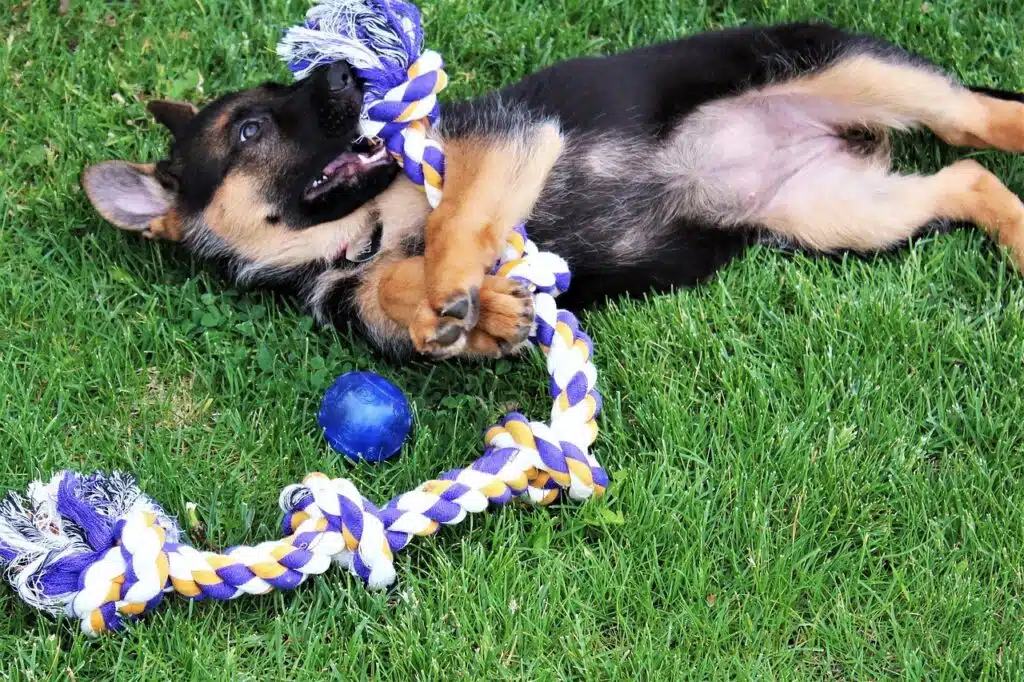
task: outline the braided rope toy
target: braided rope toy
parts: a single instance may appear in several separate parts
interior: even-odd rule
[[[530,340],[545,352],[553,402],[550,423],[533,422],[514,412],[487,431],[485,454],[466,468],[450,471],[378,507],[361,495],[351,481],[315,473],[281,491],[283,538],[215,553],[183,545],[179,525],[139,488],[132,476],[118,472],[83,476],[64,470],[45,483],[31,483],[26,499],[11,491],[0,503],[0,561],[12,586],[26,603],[43,611],[77,617],[85,634],[120,630],[125,622],[157,607],[165,592],[176,592],[187,598],[229,600],[245,594],[263,594],[276,589],[292,589],[338,562],[373,589],[384,589],[395,582],[394,555],[416,536],[428,536],[490,506],[522,498],[539,505],[552,504],[564,490],[575,501],[603,494],[610,479],[589,450],[597,435],[596,419],[601,409],[591,342],[572,313],[558,309],[554,298],[567,289],[570,277],[565,261],[553,254],[539,251],[519,225],[509,235],[494,272],[527,283],[534,295],[536,325]],[[363,134],[380,136],[414,181],[423,186],[432,205],[439,202],[444,159],[440,146],[425,135],[437,115],[437,94],[446,82],[437,53],[420,52],[422,37],[417,10],[400,0],[330,0],[310,10],[305,26],[289,30],[278,49],[300,79],[317,65],[336,59],[349,59],[367,85]]]
[[[382,139],[388,150],[397,158],[412,181],[424,190],[431,207],[436,208],[441,199],[444,169],[444,155],[440,144],[426,135],[439,116],[438,94],[449,84],[441,56],[434,51],[424,50],[420,15],[415,6],[400,0],[326,0],[308,11],[304,25],[290,28],[278,44],[277,54],[287,62],[296,79],[303,79],[319,67],[337,61],[347,61],[363,84],[364,102],[360,125],[363,137]]]

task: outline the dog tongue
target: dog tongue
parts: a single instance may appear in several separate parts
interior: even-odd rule
[[[353,171],[356,168],[361,167],[364,163],[363,155],[352,152],[345,152],[329,163],[322,171],[325,176],[330,176],[346,166],[354,166]]]

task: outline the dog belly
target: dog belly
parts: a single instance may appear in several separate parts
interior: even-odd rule
[[[572,136],[530,223],[540,240],[568,258],[593,293],[611,295],[692,285],[708,277],[756,240],[767,241],[762,218],[782,202],[812,202],[814,193],[828,192],[822,183],[848,181],[852,172],[887,166],[885,148],[847,139],[852,112],[821,99],[799,95],[752,92],[704,105],[683,120],[666,139],[636,136]]]
[[[657,158],[654,171],[664,177],[674,213],[724,226],[754,224],[781,191],[788,192],[808,174],[829,175],[832,168],[879,166],[883,157],[852,146],[844,136],[844,121],[850,120],[852,113],[826,100],[800,95],[777,95],[750,93],[704,106],[685,119]]]

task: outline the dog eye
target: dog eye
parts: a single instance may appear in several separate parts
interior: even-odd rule
[[[244,143],[252,139],[258,135],[261,129],[261,123],[258,121],[247,121],[241,126],[239,134],[240,142]]]

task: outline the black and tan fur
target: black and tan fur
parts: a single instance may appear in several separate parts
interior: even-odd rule
[[[1024,99],[1018,94],[965,88],[930,64],[882,41],[817,24],[718,31],[614,56],[566,61],[476,100],[447,105],[438,130],[448,157],[444,200],[432,215],[422,195],[391,163],[365,168],[312,203],[301,198],[330,159],[358,151],[356,120],[361,93],[346,66],[337,65],[291,87],[266,85],[222,98],[197,113],[185,104],[155,103],[151,111],[175,133],[169,157],[152,167],[110,161],[88,169],[83,184],[98,211],[117,226],[180,241],[201,256],[217,260],[239,283],[288,285],[321,322],[355,318],[379,346],[397,351],[411,347],[440,357],[458,354],[495,356],[516,350],[529,330],[533,312],[526,291],[486,274],[509,227],[524,219],[533,240],[568,259],[575,276],[566,304],[576,307],[611,296],[689,286],[708,278],[753,242],[766,239],[819,253],[892,249],[935,221],[965,221],[984,227],[1024,267],[1024,204],[993,175],[973,161],[961,161],[930,177],[891,173],[888,133],[925,126],[949,144],[1024,152]],[[261,120],[260,136],[241,143],[238,126]]]

